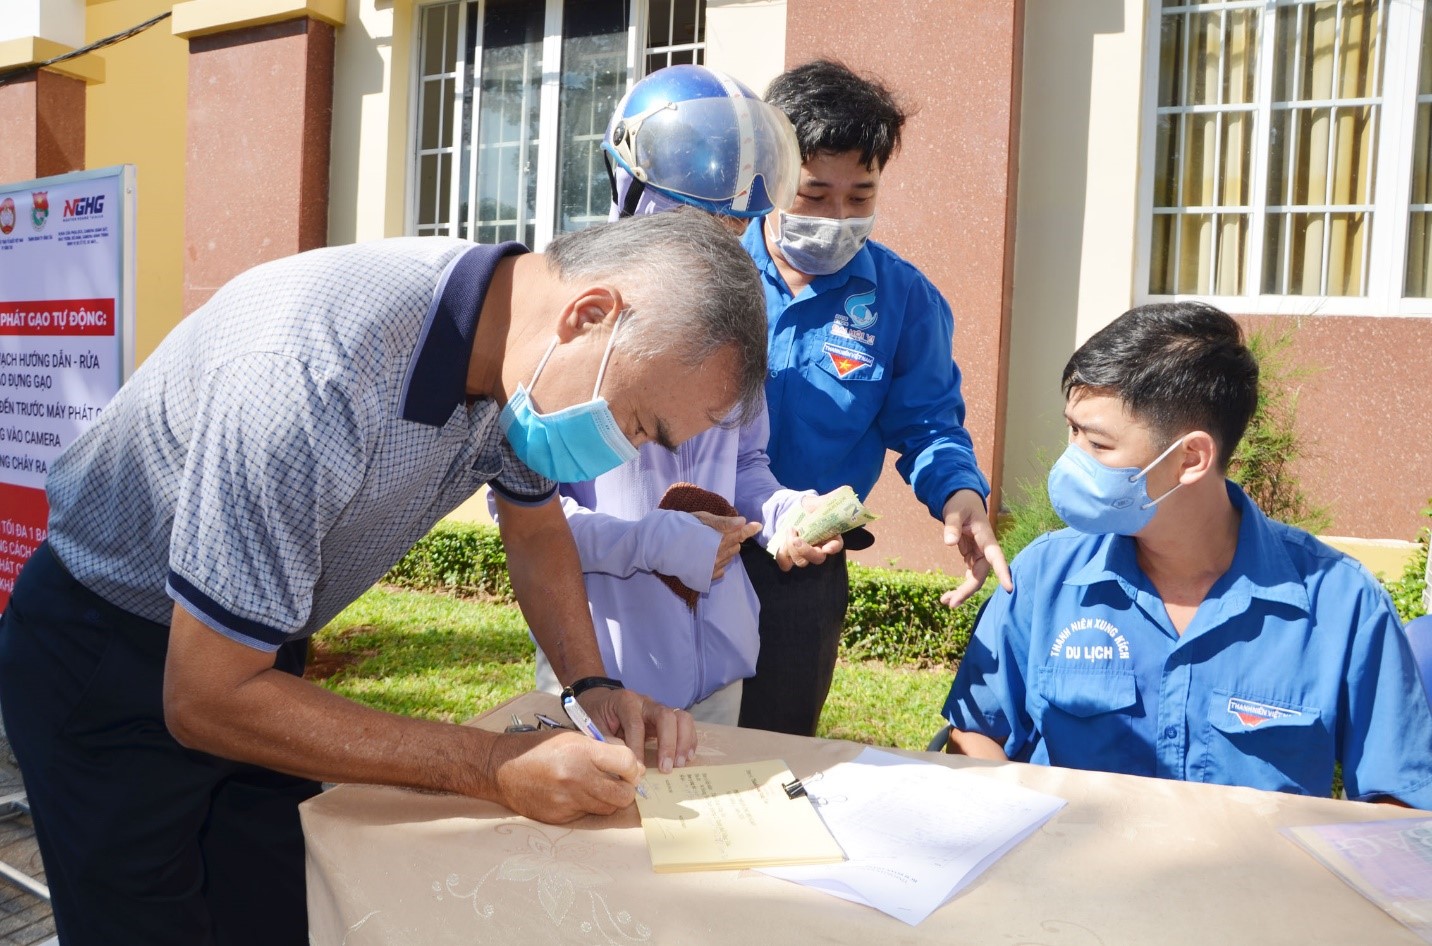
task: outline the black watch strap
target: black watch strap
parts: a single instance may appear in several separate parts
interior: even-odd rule
[[[570,696],[574,698],[593,688],[624,689],[624,684],[620,680],[601,676],[591,676],[576,680],[562,691],[562,697]]]

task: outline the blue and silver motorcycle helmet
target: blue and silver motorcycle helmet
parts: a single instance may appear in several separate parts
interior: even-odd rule
[[[713,213],[740,218],[760,217],[775,208],[788,207],[794,199],[801,166],[799,147],[791,123],[781,111],[764,102],[742,83],[720,72],[698,65],[679,65],[660,69],[636,83],[617,105],[603,142],[618,217],[664,209],[673,202],[692,205]]]

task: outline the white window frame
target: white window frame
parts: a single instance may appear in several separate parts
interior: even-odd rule
[[[1237,314],[1432,317],[1432,298],[1404,297],[1411,176],[1411,142],[1415,133],[1417,87],[1424,5],[1432,0],[1396,0],[1387,4],[1383,52],[1385,63],[1375,152],[1371,234],[1365,263],[1366,293],[1360,296],[1320,296],[1261,293],[1267,178],[1266,146],[1272,89],[1276,0],[1231,0],[1227,2],[1194,2],[1165,9],[1159,0],[1147,0],[1145,31],[1145,71],[1143,89],[1134,298],[1138,303],[1183,300],[1202,300]],[[1149,292],[1154,214],[1159,74],[1162,18],[1165,14],[1250,8],[1259,10],[1259,68],[1256,83],[1248,233],[1249,257],[1245,269],[1244,294],[1156,294]]]
[[[428,7],[446,4],[454,0],[421,0],[413,5],[412,60],[409,87],[409,113],[405,166],[404,233],[417,233],[419,184],[418,167],[419,115],[422,86],[422,20]],[[539,120],[539,141],[555,143],[558,139],[562,65],[564,0],[545,0]],[[541,251],[555,235],[557,212],[560,144],[539,149],[535,206],[534,250]],[[645,43],[648,20],[647,1],[628,3],[626,89],[640,79],[648,50]],[[467,66],[465,44],[469,5],[465,0],[459,0],[457,24],[458,36],[454,81],[456,89],[452,114],[446,118],[454,129],[461,130],[464,88],[461,83]],[[455,134],[452,149],[453,178],[450,193],[449,219],[451,228],[458,227],[461,193],[456,176],[460,173],[462,143]],[[475,150],[468,169],[469,194],[476,194],[477,163]],[[704,51],[706,22],[698,25],[697,42],[689,45],[699,54]],[[465,238],[472,239],[477,229],[476,213],[469,213]],[[482,35],[479,29],[473,55],[479,64],[482,58]],[[477,0],[477,14],[480,20],[485,17],[487,0]],[[470,131],[475,140],[479,130],[474,126]],[[479,110],[474,107],[474,121]]]

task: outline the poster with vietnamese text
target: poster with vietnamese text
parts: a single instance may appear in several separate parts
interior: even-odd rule
[[[99,415],[133,368],[134,215],[135,175],[132,164],[16,183],[0,183],[0,608],[7,602],[20,568],[45,537],[48,512],[44,488],[49,465]]]

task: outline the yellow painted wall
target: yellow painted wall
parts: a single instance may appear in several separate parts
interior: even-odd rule
[[[141,363],[182,317],[188,42],[173,36],[167,19],[136,36],[110,46],[97,53],[105,62],[105,81],[88,86],[86,108],[86,167],[91,169],[127,163],[136,165],[137,209],[136,364]],[[155,0],[89,0],[86,12],[86,43],[126,30],[172,8],[172,3]]]

